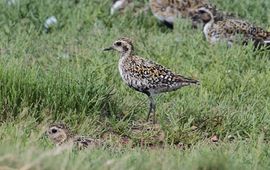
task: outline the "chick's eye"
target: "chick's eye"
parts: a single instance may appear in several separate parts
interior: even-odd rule
[[[204,14],[204,11],[199,11],[199,14]]]
[[[56,129],[52,129],[52,133],[56,133],[58,131]]]
[[[121,46],[123,44],[120,42],[116,42],[115,45],[117,46]]]

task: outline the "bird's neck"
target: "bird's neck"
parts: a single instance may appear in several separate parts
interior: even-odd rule
[[[213,26],[214,22],[214,18],[210,18],[212,19],[204,25],[203,31],[205,35],[206,37],[208,33],[210,28]]]
[[[204,25],[204,29],[208,29],[215,23],[213,22],[215,21],[211,20]]]
[[[68,140],[69,139],[65,136],[66,137],[62,137],[62,139],[58,140],[56,140],[56,144],[59,146],[67,142]]]
[[[133,54],[133,51],[129,49],[129,50],[122,52],[121,53],[121,58],[127,58]]]
[[[75,135],[71,132],[67,132],[65,140],[62,142],[66,142],[72,139]]]

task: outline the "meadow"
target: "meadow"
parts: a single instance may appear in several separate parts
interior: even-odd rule
[[[270,165],[270,54],[266,51],[253,51],[252,45],[244,46],[236,45],[229,49],[225,44],[209,45],[203,38],[201,29],[191,29],[191,21],[179,19],[173,31],[158,23],[150,11],[134,13],[132,7],[124,14],[110,16],[110,1],[90,0],[16,0],[14,4],[9,5],[3,0],[0,4],[0,170],[22,169],[21,170],[43,169],[175,169],[213,170],[218,169],[268,169]],[[102,48],[110,46],[118,37],[129,37],[134,40],[136,53],[164,65],[174,71],[200,80],[202,85],[186,87],[177,91],[160,95],[157,99],[157,120],[164,134],[161,148],[153,138],[154,131],[149,130],[138,136],[131,133],[131,125],[137,122],[145,121],[148,110],[148,101],[146,96],[127,87],[122,81],[118,71],[118,61],[119,57],[117,53],[103,53]],[[52,122],[66,122],[75,132],[100,139],[104,132],[114,132],[121,136],[128,136],[135,143],[135,147],[122,146],[116,143],[113,147],[80,151],[55,149],[53,145],[44,134],[45,127]],[[235,13],[243,18],[270,30],[270,0],[211,0],[218,8]],[[44,28],[44,21],[51,16],[55,16],[59,22],[47,33]],[[142,138],[156,147],[142,147],[139,142]],[[211,142],[211,136],[218,136],[218,142]],[[137,7],[148,1],[136,1]],[[187,147],[177,147],[180,143]]]

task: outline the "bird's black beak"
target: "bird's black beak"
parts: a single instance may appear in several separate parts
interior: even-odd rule
[[[107,47],[109,48],[104,48],[103,51],[108,51],[113,50],[113,47]]]

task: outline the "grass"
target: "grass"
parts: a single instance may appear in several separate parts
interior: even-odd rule
[[[124,15],[109,16],[109,1],[58,1],[49,0],[43,1],[23,0],[9,6],[4,0],[0,2],[0,102],[0,169],[192,169],[204,170],[213,169],[268,169],[269,165],[270,117],[269,113],[270,107],[270,69],[269,52],[254,52],[251,46],[243,47],[236,45],[228,50],[225,44],[211,45],[204,41],[201,31],[190,29],[190,22],[179,18],[173,31],[159,25],[150,11],[139,14],[135,17],[131,10]],[[148,107],[147,98],[124,85],[119,75],[117,66],[118,54],[102,52],[102,48],[109,46],[113,41],[122,36],[131,37],[134,41],[137,54],[156,61],[181,74],[198,78],[201,82],[201,87],[187,87],[175,92],[160,95],[157,99],[158,121],[164,133],[164,148],[141,148],[138,140],[154,142],[151,136],[154,132],[142,132],[142,137],[131,133],[131,124],[145,119]],[[52,145],[42,133],[49,122],[60,121],[68,124],[79,133],[99,138],[105,131],[113,131],[128,136],[137,143],[135,148],[116,146],[79,152],[67,150],[62,151],[54,150]],[[237,14],[245,19],[269,29],[270,23],[269,0],[232,0],[228,1],[212,0],[218,7]],[[58,25],[47,34],[43,26],[45,19],[53,15],[58,19]],[[174,145],[180,142],[191,147],[185,149],[179,149]],[[217,144],[210,142],[210,137],[216,134],[220,140]],[[192,129],[196,125],[196,130]]]

